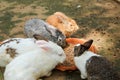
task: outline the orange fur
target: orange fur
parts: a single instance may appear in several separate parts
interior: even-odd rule
[[[66,34],[66,37],[69,37],[70,36],[79,29],[78,25],[76,24],[75,20],[72,19],[66,16],[66,15],[61,12],[57,12],[47,18],[46,21],[50,24],[54,26],[60,30],[65,36]]]

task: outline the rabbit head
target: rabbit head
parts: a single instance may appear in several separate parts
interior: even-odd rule
[[[66,41],[66,36],[65,35],[63,35],[63,33],[60,30],[56,29],[54,32],[51,32],[52,34],[51,36],[54,38],[54,42],[57,43],[58,45],[61,46],[63,49],[65,47],[68,45]],[[55,32],[55,33],[54,33]]]
[[[112,65],[111,64],[106,58],[101,56],[101,55],[96,54],[90,51],[88,51],[88,50],[93,42],[93,40],[89,40],[87,41],[83,44],[79,45],[81,44],[77,44],[74,48],[74,51],[75,55],[74,55],[75,57],[74,58],[75,64],[80,71],[81,73],[81,78],[83,79],[88,78],[88,80],[119,80],[119,77],[118,77],[116,72],[114,70]]]
[[[64,46],[65,48],[67,44],[66,40],[66,36],[59,30],[51,25],[47,26],[45,26],[46,29],[50,34],[53,39],[53,42],[57,43],[58,45],[64,48]]]
[[[74,56],[81,56],[85,51],[89,49],[93,42],[93,40],[89,40],[87,41],[83,44],[77,44],[74,48]]]
[[[65,48],[69,44],[66,42],[66,37],[62,34],[62,32],[56,29],[55,31],[52,31],[52,29],[49,28],[48,30],[51,33],[51,36],[53,38],[53,42],[57,43],[58,45],[61,46],[62,48]],[[41,35],[40,34],[35,34],[35,35],[33,35],[35,39],[40,40],[43,38],[46,40],[47,38],[46,37],[40,37]],[[38,35],[38,36],[37,36]],[[45,38],[46,38],[46,39]]]
[[[50,33],[51,37],[55,40],[52,41],[63,47],[67,46],[66,45],[66,36],[59,30],[51,25],[47,26],[45,26],[46,30]]]

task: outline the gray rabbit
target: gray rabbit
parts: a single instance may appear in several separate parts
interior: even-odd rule
[[[82,79],[86,79],[87,78],[89,80],[120,80],[119,76],[118,76],[117,72],[114,71],[116,70],[114,70],[112,65],[106,58],[94,53],[90,51],[87,50],[90,48],[90,47],[93,41],[94,40],[90,40],[86,42],[85,43],[80,45],[81,44],[77,44],[74,48],[74,54],[75,52],[74,56],[75,56],[74,58],[75,64],[80,71],[81,73],[81,77]]]
[[[49,40],[54,42],[58,44],[59,45],[64,48],[67,44],[66,41],[66,37],[63,33],[53,26],[40,19],[30,19],[32,20],[28,20],[25,25],[24,29],[25,33],[27,36],[27,37],[31,37],[29,38],[33,37],[34,33],[35,34],[42,36],[43,36]]]

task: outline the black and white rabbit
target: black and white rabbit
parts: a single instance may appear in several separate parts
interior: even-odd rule
[[[59,30],[53,26],[44,21],[40,19],[31,19],[27,21],[24,28],[24,31],[28,38],[29,37],[33,37],[34,34],[37,34],[43,36],[49,40],[54,42],[58,44],[60,46],[64,48],[67,44],[66,41],[66,36]]]
[[[100,55],[94,53],[90,51],[88,51],[88,50],[93,42],[93,40],[90,40],[86,42],[85,43],[80,45],[81,44],[77,44],[74,48],[74,58],[75,64],[80,71],[81,73],[81,77],[82,79],[86,79],[87,78],[89,80],[120,80],[119,76],[118,75],[113,68],[112,64],[104,57],[103,57]]]

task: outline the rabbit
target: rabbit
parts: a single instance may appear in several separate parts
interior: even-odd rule
[[[0,43],[0,65],[1,67],[5,67],[8,63],[12,61],[13,58],[18,56],[19,55],[23,54],[29,51],[36,50],[37,44],[35,43],[36,41],[36,39],[32,38],[11,38],[6,40],[5,39],[2,43],[1,45]]]
[[[66,57],[66,56],[62,48],[55,43],[51,41],[39,40],[35,43],[40,44],[38,47],[40,49],[35,50],[32,50],[24,54],[20,55],[19,56],[14,58],[6,67],[4,75],[4,79],[7,80],[38,80],[38,79],[40,76],[40,78],[44,76],[50,76],[52,72],[52,71],[58,63],[63,63]],[[43,80],[41,79],[39,79],[39,80]]]
[[[62,31],[63,34],[67,37],[69,37],[79,29],[79,27],[76,22],[76,21],[64,14],[65,13],[59,12],[55,12],[55,13],[49,16],[46,20],[48,23],[54,26],[61,31]]]
[[[87,41],[83,44],[80,45],[80,44],[75,45],[74,50],[74,61],[76,66],[79,70],[81,73],[81,77],[82,79],[86,79],[87,78],[89,80],[120,80],[119,75],[118,77],[117,71],[116,73],[111,63],[104,57],[100,55],[93,53],[95,52],[88,51],[88,50],[93,42],[93,40],[89,40]]]
[[[36,39],[38,38],[42,40],[45,40],[45,38],[36,34],[32,36],[34,37],[32,38],[11,38],[3,41],[0,45],[0,67],[4,67],[8,64],[16,57],[22,54],[29,52],[33,50],[35,50],[39,47],[36,47],[42,44],[38,44]]]
[[[67,44],[66,40],[66,36],[59,30],[53,26],[44,21],[40,19],[34,18],[35,19],[31,19],[27,21],[26,22],[26,23],[24,27],[24,32],[28,38],[29,36],[30,38],[33,37],[34,34],[38,34],[42,36],[43,36],[49,40],[54,42],[58,44],[59,45],[64,48],[64,46],[65,48]]]

